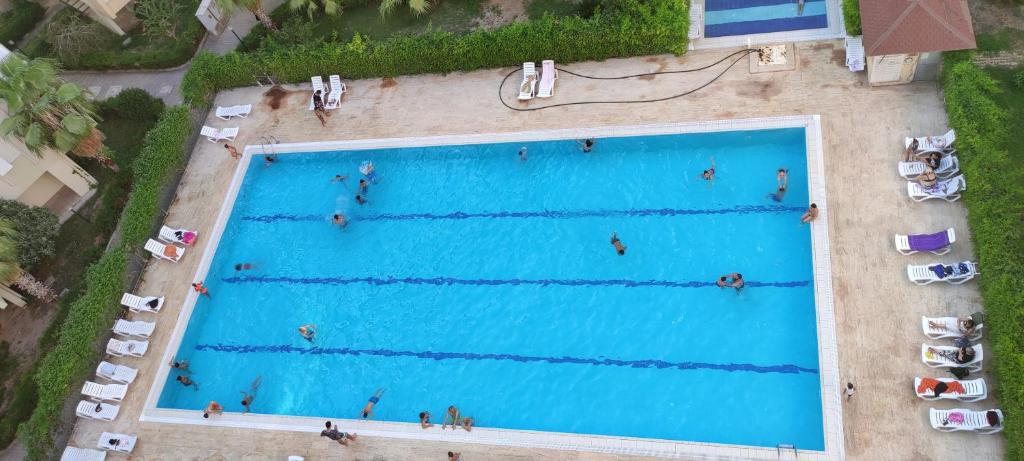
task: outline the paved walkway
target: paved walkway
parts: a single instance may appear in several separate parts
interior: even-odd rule
[[[63,78],[88,88],[93,95],[100,100],[115,96],[121,91],[128,88],[140,88],[161,99],[169,105],[181,104],[183,100],[180,89],[182,79],[190,64],[190,62],[173,69],[140,71],[67,71],[62,74]],[[258,22],[248,10],[238,9],[232,16],[229,23],[230,30],[226,30],[218,36],[209,32],[199,49],[223,55],[235,49],[240,43],[239,37],[245,37]],[[283,4],[285,0],[264,0],[263,5],[269,11]]]
[[[991,359],[985,362],[990,398],[979,403],[925,402],[913,396],[913,377],[939,374],[921,364],[921,315],[966,315],[981,308],[976,283],[917,287],[906,280],[905,264],[970,259],[973,252],[962,203],[914,203],[906,197],[906,182],[895,173],[904,136],[944,132],[948,126],[939,88],[932,81],[877,88],[866,87],[863,73],[853,75],[845,68],[841,41],[798,44],[795,71],[750,74],[745,66],[737,66],[719,81],[688,97],[652,104],[565,107],[530,113],[513,113],[498,104],[494,91],[509,69],[351,81],[340,110],[332,112],[324,129],[308,111],[308,86],[287,86],[276,98],[259,88],[243,88],[222,92],[215,101],[220,105],[253,103],[251,117],[226,123],[209,116],[211,126],[240,126],[239,148],[269,133],[286,142],[503,132],[809,114],[821,114],[827,188],[829,226],[841,379],[855,382],[859,392],[843,406],[846,453],[849,461],[965,459],[991,461],[1004,459],[1004,437],[937,432],[928,425],[928,408],[997,408],[999,387],[990,373]],[[166,294],[165,308],[156,316],[137,313],[133,318],[159,322],[145,358],[112,360],[140,369],[114,422],[78,421],[70,441],[73,446],[94,447],[101,431],[124,432],[140,436],[131,460],[282,460],[295,453],[312,460],[440,460],[448,450],[462,451],[465,460],[541,460],[603,461],[647,459],[638,457],[482,445],[455,438],[432,442],[364,437],[347,449],[312,433],[205,426],[197,408],[195,425],[171,425],[139,421],[139,416],[188,291],[203,251],[197,247],[178,264],[152,260],[137,291]],[[200,141],[195,149],[166,220],[186,224],[209,236],[236,165],[219,145]],[[565,68],[591,75],[619,75],[697,67],[720,58],[726,51],[708,51],[678,57],[666,55],[570,64]],[[697,72],[615,83],[615,98],[624,100],[662,97],[704,84],[708,74]],[[951,253],[940,258],[927,253],[906,257],[893,250],[893,233],[926,232],[954,226],[960,236]],[[608,98],[608,85],[563,75],[551,100],[531,101],[530,105]],[[505,87],[505,99],[515,105],[516,84]],[[360,421],[345,420],[345,428],[366,429]]]

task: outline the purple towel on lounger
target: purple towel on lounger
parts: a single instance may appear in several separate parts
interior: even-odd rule
[[[908,236],[908,240],[910,248],[916,251],[930,251],[942,249],[950,245],[947,231],[943,231],[941,232],[932,234],[910,235]]]

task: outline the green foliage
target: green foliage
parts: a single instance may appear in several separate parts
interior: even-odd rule
[[[990,52],[1011,50],[1024,45],[1024,30],[1008,28],[1004,28],[996,31],[987,30],[983,31],[977,31],[976,36],[977,50]]]
[[[344,77],[353,79],[426,73],[444,73],[519,65],[523,62],[553,59],[560,63],[672,52],[682,54],[687,46],[688,2],[681,0],[624,0],[605,10],[598,10],[591,18],[547,16],[534,22],[519,22],[494,30],[480,30],[461,36],[444,32],[412,37],[397,37],[381,41],[359,39],[359,45],[334,43],[270,50],[247,54],[231,53],[222,57],[207,53],[198,54],[183,80],[182,91],[186,100],[193,104],[202,104],[218,90],[251,84],[252,75],[267,72],[284,82],[304,82],[314,75],[330,74],[344,68]]]
[[[0,447],[6,447],[14,440],[19,423],[27,419],[35,407],[37,399],[36,386],[33,373],[30,372],[23,375],[14,388],[14,395],[3,414],[0,414]]]
[[[969,192],[964,197],[976,255],[985,275],[980,278],[980,288],[987,316],[986,330],[994,349],[993,359],[998,377],[1001,404],[1006,418],[1007,459],[1024,459],[1024,322],[1024,277],[1020,276],[1024,271],[1024,149],[1017,136],[1008,135],[1024,130],[1024,92],[1010,84],[1010,70],[982,70],[961,55],[951,55],[946,61],[942,79],[948,117],[957,134],[957,149],[961,167],[970,185]]]
[[[842,9],[845,26],[848,36],[857,36],[862,35],[862,30],[859,4],[859,0],[842,0]]]
[[[1024,90],[1024,71],[1020,71],[1015,74],[1014,75],[1013,80],[1016,87],[1020,89]]]
[[[592,13],[598,2],[595,0],[587,0],[583,1],[575,0],[528,0],[526,7],[527,16],[532,20],[537,20],[548,14],[558,17],[577,15],[583,17],[587,17]]]
[[[15,241],[18,265],[25,270],[29,270],[38,262],[43,259],[54,255],[55,247],[55,241],[58,231],[58,218],[47,209],[42,207],[32,207],[13,200],[0,200],[0,220],[5,220],[11,224],[16,232]]]
[[[37,3],[26,0],[11,0],[12,9],[0,15],[0,43],[10,48],[11,43],[18,41],[34,27],[44,15],[45,9]]]
[[[305,10],[311,19],[322,12],[327,15],[336,15],[342,13],[342,4],[340,0],[288,0],[288,5],[291,10]]]
[[[130,88],[122,91],[117,95],[99,103],[99,109],[105,118],[116,117],[133,118],[156,121],[164,111],[165,105],[161,99],[152,96],[144,90],[137,88]]]
[[[153,221],[159,210],[159,201],[160,191],[167,179],[181,167],[184,161],[183,148],[192,131],[192,125],[187,108],[183,106],[177,106],[168,110],[154,128],[146,134],[141,152],[133,164],[134,179],[131,194],[122,214],[120,225],[123,241],[128,245],[133,246],[143,244],[151,233]]]
[[[391,14],[400,6],[407,3],[409,9],[413,14],[420,15],[424,14],[430,9],[432,5],[430,0],[382,0],[380,4],[379,9],[381,16],[385,17]]]
[[[133,6],[133,10],[137,18],[141,20],[144,32],[151,35],[165,36],[175,40],[177,36],[178,17],[182,15],[182,6],[175,0],[137,0]]]

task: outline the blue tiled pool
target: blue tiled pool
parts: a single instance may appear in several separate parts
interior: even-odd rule
[[[802,12],[796,0],[705,0],[705,37],[717,37],[812,29],[823,29],[828,27],[826,0],[805,0]]]

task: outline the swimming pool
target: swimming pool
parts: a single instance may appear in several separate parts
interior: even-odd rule
[[[777,32],[828,28],[828,0],[806,0],[801,10],[796,0],[705,0],[704,36],[711,38],[715,37],[734,36]]]
[[[199,391],[181,387],[168,373],[157,407],[196,410],[212,398],[239,412],[238,396],[256,376],[263,376],[253,413],[354,418],[377,387],[387,390],[373,414],[379,420],[415,423],[418,411],[429,410],[438,423],[447,404],[454,404],[484,427],[773,447],[782,442],[807,450],[823,450],[821,375],[809,227],[796,224],[809,199],[804,128],[759,131],[603,138],[589,156],[568,140],[400,148],[282,155],[278,163],[265,168],[259,155],[252,158],[205,278],[214,298],[197,300],[176,356],[190,359]],[[372,158],[383,179],[370,187],[367,206],[352,201],[359,162]],[[741,294],[712,285],[718,274],[742,271],[749,285]],[[780,165],[790,169],[790,189],[781,203],[767,198]],[[316,346],[308,345],[295,330],[305,322],[319,325]],[[698,174],[716,159],[717,179],[710,189]],[[345,231],[329,224],[329,216],[342,209],[351,220]],[[626,256],[617,256],[607,238],[615,231],[628,247]],[[252,262],[255,269],[236,273],[234,264]],[[515,156],[523,144],[529,148],[526,163]],[[329,181],[336,173],[350,176],[344,184]]]

